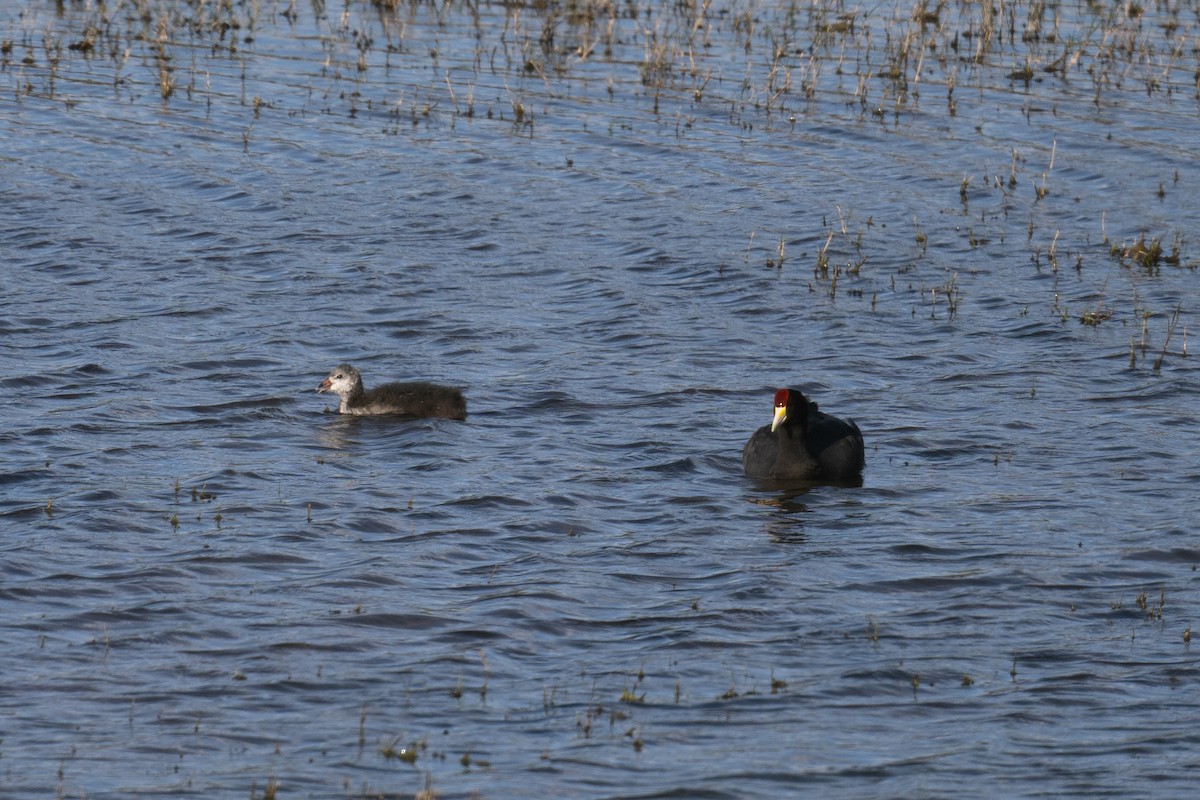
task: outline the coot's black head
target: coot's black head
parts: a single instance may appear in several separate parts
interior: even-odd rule
[[[781,388],[776,392],[774,400],[774,416],[771,427],[772,433],[789,420],[792,424],[803,424],[807,416],[809,401],[800,390],[795,389]]]

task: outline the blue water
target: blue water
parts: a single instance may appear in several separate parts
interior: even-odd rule
[[[1196,35],[1195,14],[1095,17],[1085,4],[1052,7],[1057,35],[1021,40],[1032,7],[1012,6],[985,58],[969,60],[979,7],[948,8],[924,27],[904,8],[858,8],[853,27],[830,37],[834,9],[754,4],[697,11],[671,3],[609,17],[596,5],[593,25],[554,6],[371,6],[162,4],[144,24],[133,7],[7,2],[0,8],[0,278],[0,383],[9,399],[0,431],[0,790],[4,797],[753,797],[1188,796],[1199,742],[1191,629],[1200,620],[1197,366],[1194,354],[1197,102],[1191,62],[1170,43]],[[740,448],[787,384],[864,429],[868,464],[862,488],[766,491],[741,476]],[[368,383],[421,378],[462,385],[471,405],[467,422],[339,418],[314,388],[337,362],[356,364]],[[880,73],[904,33],[915,37],[903,87]],[[1161,238],[1165,258],[1142,266],[1132,245]],[[667,41],[666,78],[647,70]],[[1041,70],[1065,52],[1067,74]],[[1030,60],[1034,80],[1008,77]]]

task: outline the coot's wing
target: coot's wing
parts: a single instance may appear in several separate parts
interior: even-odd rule
[[[770,477],[778,459],[779,451],[779,438],[772,433],[769,426],[763,426],[752,435],[744,447],[743,454],[743,465],[745,474],[752,478],[765,478]]]
[[[807,440],[810,452],[817,458],[829,478],[848,478],[860,474],[865,462],[863,438],[858,426],[852,421],[845,421],[821,412],[811,417]]]

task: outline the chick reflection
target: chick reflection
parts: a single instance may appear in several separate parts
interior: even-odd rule
[[[329,421],[325,422],[315,429],[317,443],[322,447],[329,450],[342,451],[359,449],[362,444],[362,432],[364,424],[369,425],[370,419],[335,414]]]

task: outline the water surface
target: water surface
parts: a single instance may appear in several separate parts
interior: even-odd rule
[[[0,785],[6,798],[81,797],[646,797],[915,796],[1186,796],[1198,761],[1192,624],[1200,619],[1197,370],[1187,337],[1196,303],[1196,9],[1016,4],[985,20],[979,6],[443,4],[53,4],[0,2],[0,381],[7,395],[0,497]],[[868,466],[862,488],[764,491],[741,476],[740,451],[782,385],[797,386],[865,430]],[[340,419],[313,390],[331,366],[348,360],[371,382],[415,377],[463,385],[471,406],[467,422]]]

